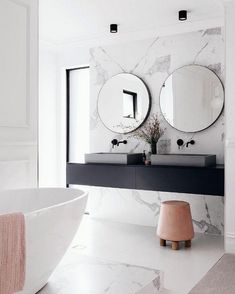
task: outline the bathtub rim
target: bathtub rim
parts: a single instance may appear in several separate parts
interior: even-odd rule
[[[53,208],[55,208],[63,206],[66,204],[69,204],[77,201],[78,199],[87,198],[89,192],[81,189],[72,188],[58,187],[46,187],[38,188],[34,187],[36,188],[32,188],[6,189],[0,190],[0,195],[1,197],[1,193],[19,191],[23,192],[24,191],[28,191],[49,190],[68,190],[76,192],[83,192],[75,198],[65,201],[52,205],[42,208],[27,212],[17,211],[11,212],[14,213],[21,213],[26,217],[35,216],[35,214],[42,213],[47,211]],[[0,214],[3,215],[5,214]]]

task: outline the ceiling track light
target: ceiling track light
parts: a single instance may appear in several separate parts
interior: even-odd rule
[[[187,20],[187,10],[180,10],[178,14],[179,18],[180,21],[184,21]]]
[[[118,31],[118,25],[116,24],[110,24],[110,33],[117,33]]]

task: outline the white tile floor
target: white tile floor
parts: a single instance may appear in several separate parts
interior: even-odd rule
[[[164,274],[164,286],[167,289],[160,293],[185,294],[196,284],[224,253],[223,244],[223,237],[217,236],[208,236],[198,233],[192,243],[192,248],[186,249],[183,248],[179,251],[172,251],[169,246],[165,248],[159,246],[159,241],[155,234],[155,229],[152,227],[146,227],[134,225],[109,222],[90,218],[89,216],[85,216],[78,233],[71,248],[52,277],[50,282],[39,294],[91,294],[95,293],[88,290],[83,293],[78,292],[76,283],[78,271],[74,274],[69,265],[76,260],[73,256],[77,256],[77,264],[83,255],[93,257],[109,260],[114,262],[135,265],[152,269],[161,270]],[[66,267],[71,270],[65,271]],[[113,293],[111,292],[102,292],[105,293]]]

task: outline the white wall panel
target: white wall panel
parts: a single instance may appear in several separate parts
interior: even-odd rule
[[[24,187],[32,187],[37,185],[37,152],[38,98],[38,7],[37,0],[0,0],[0,40],[1,44],[0,49],[0,176],[1,180],[0,185],[0,189]]]
[[[0,54],[0,62],[2,70],[0,72],[0,86],[2,99],[0,99],[0,126],[13,127],[27,127],[29,123],[29,75],[28,71],[29,61],[29,7],[17,2],[13,2],[8,0],[0,0],[0,33],[1,39]]]

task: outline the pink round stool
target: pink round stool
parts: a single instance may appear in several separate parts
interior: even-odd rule
[[[177,201],[174,200],[170,201],[166,201],[161,203],[161,207],[158,225],[157,234],[160,238],[160,246],[166,246],[166,240],[173,242],[171,246],[173,250],[179,250],[179,241],[185,241],[185,247],[191,247],[191,241],[194,236],[194,231],[193,227],[191,214],[190,207],[189,203],[182,201]]]

